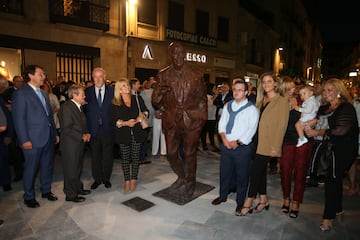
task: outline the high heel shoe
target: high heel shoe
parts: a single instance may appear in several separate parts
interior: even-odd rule
[[[265,208],[265,210],[269,210],[270,205],[269,202],[265,201],[267,202],[261,203],[263,202],[259,202],[256,207],[255,207],[253,212],[255,213],[259,213],[263,211]],[[259,207],[262,206],[261,208]]]
[[[290,207],[291,206],[282,205],[281,210],[283,213],[289,213]]]
[[[297,218],[298,216],[299,211],[297,210],[290,210],[289,216],[292,218]]]
[[[250,215],[253,211],[254,210],[250,207],[244,207],[246,206],[242,207],[240,211],[235,211],[235,215],[238,216],[245,216],[249,213]],[[244,210],[246,211],[243,211]]]
[[[290,200],[291,199],[287,198],[283,200],[283,206],[282,204],[281,211],[284,213],[289,213],[290,207]]]
[[[298,217],[299,209],[299,203],[297,202],[293,202],[292,205],[292,209],[290,211],[289,216],[292,218],[296,218]],[[295,211],[294,206],[296,206],[296,210]]]
[[[136,179],[132,179],[131,181],[130,179],[130,191],[135,191],[136,190],[136,186],[137,184]]]
[[[128,181],[125,181],[124,186],[124,191],[123,189],[124,193],[128,193],[130,190],[130,180],[126,180]]]
[[[323,220],[319,227],[320,227],[320,228],[323,232],[330,231],[332,229],[333,225],[333,224],[332,220],[327,219],[323,219]]]

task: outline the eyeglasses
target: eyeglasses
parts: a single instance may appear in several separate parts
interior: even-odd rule
[[[245,92],[245,90],[243,89],[232,89],[233,92]]]

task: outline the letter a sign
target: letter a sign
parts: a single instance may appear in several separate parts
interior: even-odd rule
[[[151,49],[149,45],[146,45],[143,52],[142,57],[143,59],[147,59],[152,60],[154,59]]]

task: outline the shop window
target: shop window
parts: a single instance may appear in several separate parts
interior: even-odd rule
[[[78,84],[83,83],[88,80],[91,80],[91,73],[93,66],[93,57],[85,55],[68,53],[56,53],[57,67],[57,76],[62,76],[69,81],[73,81]]]
[[[208,36],[209,34],[209,13],[201,10],[196,10],[196,33],[199,35],[204,36]]]
[[[225,41],[223,42],[228,42],[229,32],[229,19],[224,17],[219,16],[218,19],[218,37],[217,35],[218,40]]]
[[[184,31],[184,6],[183,4],[171,1],[169,1],[168,10],[168,28],[180,31]]]
[[[19,15],[23,15],[23,0],[0,0],[0,11],[10,13]]]
[[[157,24],[157,0],[139,0],[138,5],[138,22],[145,23],[147,24],[156,26]]]
[[[22,52],[20,49],[4,48],[0,48],[0,74],[6,78],[11,81],[15,75],[21,75],[22,56]]]

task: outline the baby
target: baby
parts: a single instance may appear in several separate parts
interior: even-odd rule
[[[308,142],[308,139],[305,137],[304,132],[304,127],[306,126],[306,122],[315,118],[320,105],[320,104],[313,95],[314,94],[313,89],[311,86],[305,85],[307,86],[303,86],[300,90],[300,97],[303,101],[301,107],[294,107],[297,111],[301,112],[301,116],[299,120],[299,121],[296,122],[295,126],[299,137],[298,140],[296,147],[299,147]]]

